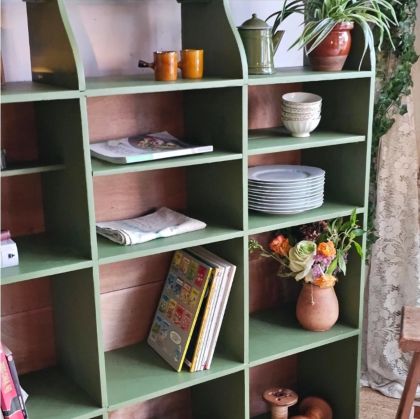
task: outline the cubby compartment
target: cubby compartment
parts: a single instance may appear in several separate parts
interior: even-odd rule
[[[94,188],[96,221],[111,221],[141,216],[161,207],[167,207],[206,223],[206,228],[131,246],[122,246],[98,235],[98,251],[100,264],[178,249],[182,247],[202,244],[242,236],[244,216],[241,206],[237,204],[242,201],[242,165],[240,160],[220,163],[126,174],[122,175],[94,177]],[[218,188],[213,187],[215,183],[220,184]],[[229,178],[229,182],[223,181]]]
[[[80,1],[66,0],[66,11],[72,24],[86,75],[86,85],[89,92],[95,94],[103,89],[118,90],[133,89],[139,91],[166,89],[175,90],[186,88],[197,88],[201,85],[239,85],[243,74],[241,61],[234,33],[225,14],[225,6],[223,2],[183,1],[150,0],[141,2],[121,1],[117,3],[111,3],[104,1],[90,4]],[[153,51],[178,51],[182,49],[204,49],[204,79],[192,80],[182,79],[180,71],[176,82],[155,82],[152,69],[138,69],[138,59],[153,62]],[[113,26],[112,37],[108,30]],[[136,38],[143,42],[133,42]],[[111,55],[110,49],[114,51]]]
[[[1,341],[12,350],[22,387],[29,395],[27,403],[29,417],[43,419],[95,417],[101,412],[102,400],[97,333],[95,301],[95,290],[92,268],[75,271],[8,285],[3,285],[1,289],[2,310],[1,325]]]
[[[91,257],[91,238],[89,222],[89,205],[87,195],[86,162],[83,144],[79,100],[61,100],[2,105],[3,116],[2,133],[3,146],[8,157],[7,168],[1,172],[2,184],[2,229],[8,229],[17,243],[20,262],[19,266],[2,269],[2,284],[54,274],[58,272],[92,266]]]
[[[317,167],[325,170],[324,202],[321,207],[293,214],[279,215],[258,212],[250,209],[248,217],[250,234],[259,233],[306,223],[348,215],[356,208],[358,213],[364,213],[365,187],[363,181],[369,168],[365,155],[368,144],[363,136],[359,136],[357,142],[299,150],[252,155],[248,159],[249,167],[264,165],[284,164],[289,165],[303,165]],[[355,166],[359,167],[358,172],[350,171]]]
[[[258,252],[250,253],[249,259],[249,361],[251,366],[257,365],[312,348],[358,335],[360,324],[360,298],[363,288],[361,280],[364,262],[353,249],[349,254],[346,275],[338,274],[338,281],[334,287],[339,303],[339,320],[328,332],[313,332],[303,329],[298,323],[295,313],[297,299],[302,286],[302,281],[298,282],[291,278],[278,277],[277,273],[279,268],[278,262],[271,258],[261,257]],[[276,232],[271,231],[250,236],[251,239],[255,239],[267,249]],[[363,217],[358,215],[358,224],[363,226]]]
[[[123,419],[129,417],[133,417],[145,419],[161,418],[174,419],[200,419],[213,418],[228,419],[236,417],[240,418],[245,417],[244,401],[245,397],[244,390],[245,386],[244,381],[244,373],[241,371],[236,373],[231,374],[209,381],[167,394],[111,411],[109,414],[109,419]],[[223,403],[214,403],[215,398],[223,400]]]
[[[207,249],[236,265],[237,267],[211,368],[205,371],[192,373],[184,369],[179,374],[147,345],[147,339],[160,296],[169,268],[173,252],[167,252],[122,262],[100,265],[101,311],[103,337],[106,365],[106,372],[109,403],[112,410],[122,405],[144,400],[225,375],[243,368],[245,345],[245,327],[243,250],[245,242],[240,238],[206,245]]]
[[[259,365],[250,368],[250,417],[254,419],[267,419],[271,417],[269,404],[263,400],[263,394],[265,390],[275,387],[287,388],[296,392],[299,397],[298,404],[288,410],[290,416],[297,414],[299,404],[305,397],[314,396],[324,399],[331,407],[333,411],[333,416],[342,419],[353,419],[358,416],[357,405],[359,388],[357,376],[357,371],[352,367],[358,364],[358,348],[359,342],[358,337],[354,336],[334,343],[327,343],[319,348],[309,347],[303,352]]]
[[[248,152],[250,156],[269,153],[346,144],[365,141],[368,130],[369,100],[371,92],[371,78],[362,77],[354,79],[342,80],[333,80],[318,82],[296,83],[292,84],[288,83],[271,85],[249,86],[249,115]],[[282,100],[282,95],[292,91],[300,91],[318,94],[322,97],[321,121],[318,127],[307,138],[297,138],[292,136],[283,125],[281,120]],[[339,91],[339,96],[335,93]]]

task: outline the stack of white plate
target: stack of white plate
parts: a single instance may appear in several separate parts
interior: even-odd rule
[[[248,168],[249,209],[272,214],[292,214],[301,212],[319,207],[323,204],[324,193],[325,171],[319,168],[315,167],[296,165],[268,165]]]

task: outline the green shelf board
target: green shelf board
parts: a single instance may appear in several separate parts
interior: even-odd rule
[[[249,225],[248,234],[256,234],[279,229],[312,222],[346,216],[350,215],[355,207],[358,214],[364,213],[364,208],[353,205],[329,201],[325,201],[321,207],[295,214],[285,215],[274,215],[262,213],[251,210],[249,212]]]
[[[279,127],[266,129],[250,130],[248,137],[248,154],[251,155],[280,152],[310,148],[314,148],[352,143],[365,141],[366,136],[362,135],[323,131],[316,131],[312,132],[310,137],[304,138],[300,138],[292,137],[284,127]]]
[[[344,70],[337,72],[314,71],[309,67],[301,66],[303,67],[292,67],[276,68],[274,73],[270,75],[249,75],[248,82],[249,85],[266,85],[270,84],[293,83],[319,81],[338,80],[364,78],[370,78],[374,76],[374,71],[368,71]]]
[[[71,99],[80,98],[80,91],[65,89],[63,88],[45,84],[27,81],[23,82],[9,82],[2,86],[1,91],[1,102],[5,104],[10,103],[50,100]]]
[[[170,168],[204,164],[242,159],[242,154],[238,153],[233,153],[218,151],[214,151],[214,152],[165,159],[132,164],[118,165],[92,158],[92,172],[93,176],[101,176],[112,175],[136,172],[152,170],[156,170]]]
[[[34,165],[29,165],[11,166],[1,171],[1,178],[6,177],[26,175],[56,171],[63,170],[66,166],[62,164],[48,165],[40,165],[32,164]]]
[[[337,322],[330,331],[322,332],[313,332],[303,329],[298,323],[295,317],[294,306],[281,309],[272,309],[250,316],[249,327],[249,366],[252,367],[281,358],[351,337],[356,336],[360,333],[359,329]]]
[[[1,283],[4,285],[37,278],[53,275],[76,270],[93,267],[93,262],[82,258],[75,255],[73,251],[64,246],[59,244],[56,240],[52,240],[45,234],[38,234],[36,235],[20,237],[13,240],[17,243],[19,258],[19,265],[1,269]]]
[[[88,97],[95,96],[103,96],[127,94],[149,93],[190,90],[231,87],[244,85],[244,79],[229,79],[213,77],[206,77],[202,79],[195,80],[191,80],[179,78],[175,81],[154,81],[153,71],[149,74],[144,74],[125,76],[110,76],[87,78],[86,83],[86,89],[85,93]]]
[[[40,371],[20,376],[20,382],[23,388],[29,395],[27,402],[28,416],[32,419],[85,419],[97,417],[103,413],[104,409],[96,406],[94,401],[90,399],[89,395],[80,388],[58,368],[50,368]]]
[[[105,357],[109,409],[114,410],[133,403],[140,402],[195,385],[243,370],[245,368],[243,363],[236,361],[230,357],[216,352],[210,369],[206,371],[191,373],[185,370],[178,373],[145,343],[138,344],[105,353]]]
[[[116,262],[155,254],[172,251],[183,248],[197,246],[218,241],[227,240],[244,236],[243,232],[232,228],[212,225],[208,225],[205,229],[177,235],[169,237],[152,240],[145,243],[129,246],[120,245],[98,235],[97,234],[98,246],[99,263],[103,264]]]

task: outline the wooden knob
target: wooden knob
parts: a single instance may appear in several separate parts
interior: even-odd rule
[[[271,406],[272,419],[288,419],[288,408],[296,404],[298,400],[297,394],[293,390],[278,387],[267,389],[263,394],[263,397]]]

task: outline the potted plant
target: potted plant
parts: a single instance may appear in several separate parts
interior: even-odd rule
[[[329,330],[337,321],[339,312],[338,301],[334,289],[338,274],[346,275],[346,267],[349,251],[353,248],[362,257],[362,249],[356,238],[363,235],[364,231],[357,223],[356,211],[354,210],[349,220],[345,222],[340,218],[328,222],[323,221],[290,229],[285,234],[276,234],[269,244],[269,249],[265,249],[256,239],[249,240],[249,249],[250,253],[257,252],[262,256],[275,259],[279,264],[278,275],[282,277],[291,277],[298,281],[303,281],[303,286],[296,305],[296,315],[299,322],[306,330],[321,331]]]
[[[392,43],[390,32],[391,27],[398,24],[397,18],[391,2],[387,0],[303,0],[294,3],[293,7],[300,11],[300,6],[305,6],[305,20],[303,32],[290,48],[295,47],[304,48],[313,70],[326,71],[340,71],[343,67],[351,47],[351,32],[355,23],[359,25],[363,31],[365,42],[364,52],[359,63],[361,63],[368,47],[374,45],[374,37],[372,28],[376,28],[379,38],[378,48],[380,49],[385,37]],[[283,11],[279,11],[270,16],[276,16],[276,20],[281,18]]]

